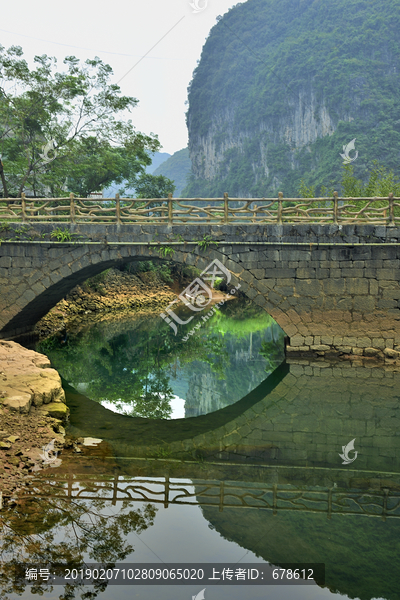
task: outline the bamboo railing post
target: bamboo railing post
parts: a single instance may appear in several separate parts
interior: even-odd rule
[[[388,226],[392,227],[395,226],[394,209],[393,193],[389,193],[389,219]]]
[[[278,194],[278,203],[277,222],[278,224],[282,224],[282,212],[283,208],[282,203],[283,194],[284,193],[280,192]]]
[[[75,207],[74,198],[74,194],[72,193],[70,193],[70,222],[73,224],[77,223],[76,222]]]
[[[173,221],[173,202],[172,197],[173,199],[172,193],[169,193],[168,196],[168,225],[172,225]]]
[[[226,225],[228,222],[229,215],[228,210],[228,194],[226,191],[224,194],[224,219],[223,221]]]
[[[120,197],[118,192],[115,196],[116,204],[116,219],[117,225],[119,225],[121,224],[121,220],[120,201]]]
[[[22,216],[22,222],[26,223],[28,221],[26,213],[26,202],[25,193],[22,192],[21,195]]]
[[[338,222],[338,192],[336,191],[334,191],[333,206],[333,220],[334,224],[337,224]]]

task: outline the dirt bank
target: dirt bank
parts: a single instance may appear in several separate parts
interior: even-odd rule
[[[56,370],[50,368],[50,360],[45,356],[11,341],[0,341],[0,489],[4,503],[16,489],[27,482],[32,473],[53,464],[57,449],[63,447],[65,433],[63,425],[68,419],[69,410],[66,405],[60,377]],[[46,451],[42,452],[45,445]],[[53,441],[52,445],[46,446]]]
[[[61,301],[43,318],[36,324],[35,333],[41,338],[45,337],[65,328],[72,324],[76,325],[94,320],[93,316],[129,312],[153,312],[161,310],[176,298],[176,293],[160,278],[156,272],[150,272],[134,274],[120,271],[116,269],[111,269],[105,274],[94,278],[81,286],[75,287],[65,299]]]
[[[65,299],[61,301],[44,317],[36,324],[35,333],[40,339],[72,327],[76,329],[93,322],[109,318],[120,318],[129,313],[139,314],[144,313],[159,313],[183,291],[191,282],[195,275],[185,277],[167,284],[156,271],[152,271],[134,274],[126,272],[122,272],[117,269],[110,269],[106,273],[89,280],[81,286],[75,287]],[[214,290],[212,304],[226,298],[226,293]]]

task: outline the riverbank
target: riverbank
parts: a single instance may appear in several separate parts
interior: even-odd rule
[[[129,312],[151,312],[160,311],[176,298],[176,293],[162,280],[157,272],[153,271],[134,274],[113,269],[109,269],[108,271],[86,282],[81,286],[76,286],[67,297],[59,302],[37,323],[34,333],[41,339],[66,328],[72,324],[76,326],[96,319],[97,315],[102,315]]]
[[[77,330],[84,326],[97,321],[112,318],[122,318],[128,314],[152,314],[161,313],[191,282],[195,275],[193,273],[167,283],[162,278],[161,274],[155,270],[136,273],[123,272],[113,268],[86,282],[81,286],[76,286],[67,297],[58,303],[36,325],[34,335],[41,340],[58,332],[63,332],[70,328]],[[210,306],[226,298],[226,294],[215,289]]]
[[[65,403],[65,395],[58,372],[51,368],[50,360],[45,356],[11,341],[0,341],[0,489],[4,501],[23,485],[29,485],[29,478],[37,471],[56,464],[56,453],[64,446],[65,436],[64,424],[68,421],[69,410]]]

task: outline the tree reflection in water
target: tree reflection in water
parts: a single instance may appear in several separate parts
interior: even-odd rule
[[[284,359],[283,332],[275,322],[263,309],[245,301],[235,300],[217,310],[213,317],[202,323],[202,327],[185,342],[183,338],[185,331],[175,337],[173,330],[158,315],[132,316],[130,320],[101,322],[68,337],[66,344],[64,339],[54,337],[39,343],[37,350],[46,354],[65,380],[92,400],[125,406],[125,415],[149,418],[171,418],[171,401],[176,394],[187,401],[182,386],[176,385],[177,366],[180,374],[185,373],[186,380],[191,378],[187,408],[190,413],[196,405],[201,405],[201,391],[197,382],[203,379],[209,381],[213,397],[208,403],[214,410],[237,401],[264,380]]]
[[[5,600],[9,599],[9,594],[22,594],[27,584],[18,568],[18,564],[27,563],[31,566],[38,565],[58,565],[54,572],[63,576],[65,567],[71,568],[84,568],[87,561],[98,563],[107,570],[127,558],[135,549],[125,540],[130,532],[138,534],[153,525],[157,509],[151,504],[147,504],[141,509],[129,510],[129,501],[123,501],[117,514],[112,514],[106,506],[107,499],[96,498],[91,501],[56,497],[54,493],[45,499],[42,491],[40,500],[35,498],[21,499],[18,504],[2,510],[0,524],[0,597]],[[79,591],[81,599],[92,599],[107,588],[107,581],[102,581],[93,585],[91,590],[85,591],[80,583],[64,585],[64,594],[59,596],[60,600],[72,600]],[[49,582],[34,582],[29,588],[32,594],[42,594],[53,590]]]

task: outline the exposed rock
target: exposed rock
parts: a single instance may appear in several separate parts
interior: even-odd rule
[[[0,341],[0,362],[3,379],[0,383],[0,403],[11,410],[24,414],[29,414],[31,405],[40,406],[54,401],[65,402],[65,395],[61,385],[61,380],[57,371],[51,368],[49,359],[45,356],[23,347],[15,342],[9,341]]]
[[[65,430],[60,424],[58,433],[54,433],[52,426],[63,422],[52,418],[52,415],[57,416],[65,422],[70,411],[65,403],[65,396],[58,373],[51,366],[48,358],[11,341],[0,341],[0,403],[2,407],[0,411],[0,486],[4,501],[9,504],[12,493],[19,487],[32,472],[50,466],[43,461],[43,449],[51,440],[55,440],[59,447],[63,446]]]
[[[32,394],[26,393],[22,393],[17,395],[7,395],[3,400],[3,405],[13,411],[18,412],[22,414],[29,414],[32,401]]]
[[[64,422],[67,421],[69,414],[69,409],[64,402],[53,402],[46,405],[41,408],[41,411],[44,415],[52,417],[63,420]]]

